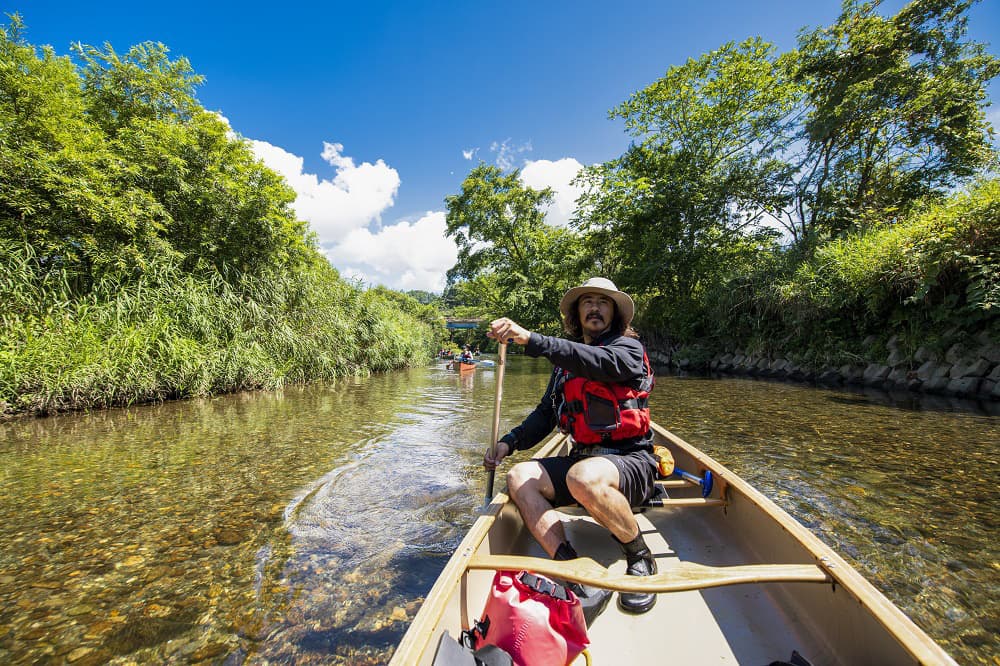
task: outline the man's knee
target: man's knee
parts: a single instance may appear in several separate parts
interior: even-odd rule
[[[577,464],[571,468],[567,476],[567,486],[574,498],[581,503],[586,503],[588,499],[597,495],[612,484],[605,470],[598,466],[585,464]]]
[[[523,462],[514,465],[507,473],[507,486],[509,491],[512,496],[517,496],[527,487],[537,480],[537,471],[532,463]]]

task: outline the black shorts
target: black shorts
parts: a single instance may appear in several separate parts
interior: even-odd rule
[[[643,505],[653,494],[658,465],[652,454],[643,448],[626,453],[620,454],[603,454],[599,456],[607,459],[613,463],[619,472],[619,489],[633,507]],[[571,495],[567,485],[566,478],[571,467],[586,458],[572,453],[568,456],[543,458],[534,460],[543,467],[553,483],[555,495],[551,502],[554,507],[568,506],[578,504],[577,500]]]

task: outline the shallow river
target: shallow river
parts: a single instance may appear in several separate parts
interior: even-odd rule
[[[482,367],[464,378],[440,364],[366,379],[117,410],[0,423],[0,664],[265,663],[384,664],[482,502],[484,475],[480,463],[491,429],[496,372]],[[653,398],[654,419],[733,469],[837,549],[962,663],[1000,664],[1000,491],[1000,405],[827,390],[763,380],[660,377]],[[507,365],[501,426],[505,432],[530,410],[541,395],[549,369],[547,362],[515,357]]]

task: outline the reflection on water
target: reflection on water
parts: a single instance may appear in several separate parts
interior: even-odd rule
[[[479,463],[491,430],[495,371],[484,367],[463,375],[439,365],[360,380],[148,407],[0,423],[0,663],[384,663],[482,502],[484,476]],[[992,663],[1000,654],[1000,554],[996,543],[999,418],[959,406],[830,391],[763,381],[660,377],[654,397],[654,418],[740,473],[854,562],[870,579],[963,663]],[[541,397],[549,365],[515,356],[506,369],[502,428],[515,424]]]

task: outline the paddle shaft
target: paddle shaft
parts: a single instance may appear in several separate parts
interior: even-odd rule
[[[500,415],[507,343],[500,342],[498,348],[498,357],[496,375],[496,384],[494,410],[491,438],[489,448],[490,459],[494,457],[496,449],[496,444],[499,438],[499,431]],[[484,505],[488,505],[492,501],[495,476],[495,469],[489,469],[487,475],[487,481]]]

